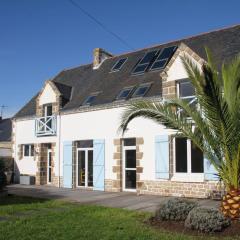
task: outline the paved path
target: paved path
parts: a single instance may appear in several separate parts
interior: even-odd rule
[[[8,190],[9,194],[14,194],[14,195],[34,197],[39,198],[69,200],[67,201],[76,202],[82,204],[91,204],[104,206],[118,208],[122,208],[126,209],[143,211],[154,212],[157,208],[159,204],[169,197],[164,197],[152,195],[138,195],[135,193],[121,192],[115,193],[96,191],[90,191],[82,189],[69,189],[59,188],[47,186],[33,186],[21,185],[12,185],[8,186]],[[197,200],[201,206],[214,207],[218,207],[220,202],[207,199],[203,199],[201,200]]]

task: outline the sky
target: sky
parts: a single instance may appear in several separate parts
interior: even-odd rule
[[[116,38],[104,30],[68,0],[0,0],[0,104],[8,107],[4,109],[3,117],[10,117],[23,107],[42,87],[45,81],[51,79],[61,71],[65,69],[92,62],[92,53],[94,48],[101,47],[114,54],[121,54],[132,50]],[[153,45],[162,43],[233,25],[240,23],[240,0],[203,0],[199,1],[189,0],[150,0],[146,1],[136,0],[123,0],[119,1],[101,0],[72,0],[99,21],[107,28],[122,38],[134,49],[138,49]]]

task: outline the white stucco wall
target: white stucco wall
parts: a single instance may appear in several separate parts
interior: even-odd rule
[[[18,159],[17,146],[20,144],[47,143],[56,142],[55,171],[55,175],[59,176],[59,170],[58,166],[59,162],[59,139],[61,143],[60,154],[60,160],[61,164],[60,169],[60,174],[62,177],[63,149],[63,141],[71,141],[93,139],[105,139],[105,179],[115,179],[116,175],[112,171],[112,167],[114,164],[113,155],[115,150],[113,142],[114,139],[122,137],[118,131],[121,113],[124,108],[115,108],[113,109],[108,109],[96,111],[79,113],[64,115],[58,118],[58,130],[57,137],[36,137],[35,135],[34,120],[17,121],[15,126],[15,145],[16,149],[15,154],[16,163],[20,173],[29,174],[36,174],[36,161],[34,161],[33,157],[26,157],[20,160]],[[156,124],[149,120],[139,118],[132,121],[129,126],[128,130],[123,137],[144,137],[144,144],[142,145],[140,150],[144,153],[141,162],[143,169],[142,180],[146,179],[151,180],[155,179],[155,160],[154,156],[155,152],[154,147],[154,140],[156,135],[166,134],[168,131],[162,126]]]
[[[19,171],[23,174],[35,175],[37,170],[37,164],[33,157],[24,157],[21,159],[18,158],[18,146],[24,144],[46,143],[56,142],[57,146],[58,144],[57,137],[53,136],[54,137],[36,137],[35,134],[35,119],[32,119],[28,120],[23,120],[17,121],[15,122],[14,133],[14,143],[15,141],[13,152],[14,150],[14,154],[15,164]],[[58,174],[58,161],[56,161],[56,168],[54,168],[55,172],[55,174]],[[58,158],[58,150],[56,153],[56,158]]]
[[[49,85],[51,84],[46,84],[46,85],[42,93],[41,92],[41,96],[39,98],[39,105],[42,105],[50,103],[56,102],[56,95],[51,86]]]
[[[113,156],[115,150],[113,142],[114,139],[122,137],[118,131],[120,120],[120,118],[123,108],[116,108],[112,109],[108,109],[97,111],[79,113],[75,114],[63,115],[61,118],[61,142],[66,141],[70,141],[92,139],[105,139],[105,178],[110,179],[116,179],[116,175],[112,171],[112,167],[114,163]],[[144,137],[144,143],[141,150],[144,154],[141,163],[144,169],[142,176],[142,179],[155,179],[155,160],[154,156],[155,152],[154,147],[154,140],[156,135],[162,135],[170,132],[163,128],[165,127],[156,124],[149,120],[139,118],[132,121],[129,126],[128,130],[123,137]],[[61,164],[63,160],[62,158],[63,154],[61,154]],[[62,153],[63,148],[61,150]]]
[[[167,73],[168,77],[167,76],[167,81],[174,81],[180,79],[188,78],[187,72],[186,71],[183,65],[180,55],[179,54],[173,63],[171,67],[168,71]],[[201,65],[196,61],[192,58],[191,59],[201,70]],[[185,55],[189,57],[189,55],[187,54]]]

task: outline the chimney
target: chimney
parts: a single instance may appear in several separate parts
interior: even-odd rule
[[[93,58],[94,56],[93,63],[93,69],[97,69],[105,59],[107,59],[113,56],[113,55],[104,50],[105,49],[99,48],[95,48],[93,52]]]

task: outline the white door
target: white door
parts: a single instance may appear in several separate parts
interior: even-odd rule
[[[123,146],[123,190],[126,191],[136,191],[136,146]]]
[[[91,148],[78,148],[77,150],[77,154],[76,173],[76,179],[77,187],[93,187],[93,149]]]
[[[52,181],[52,150],[50,149],[48,149],[47,154],[47,182],[49,185]]]

